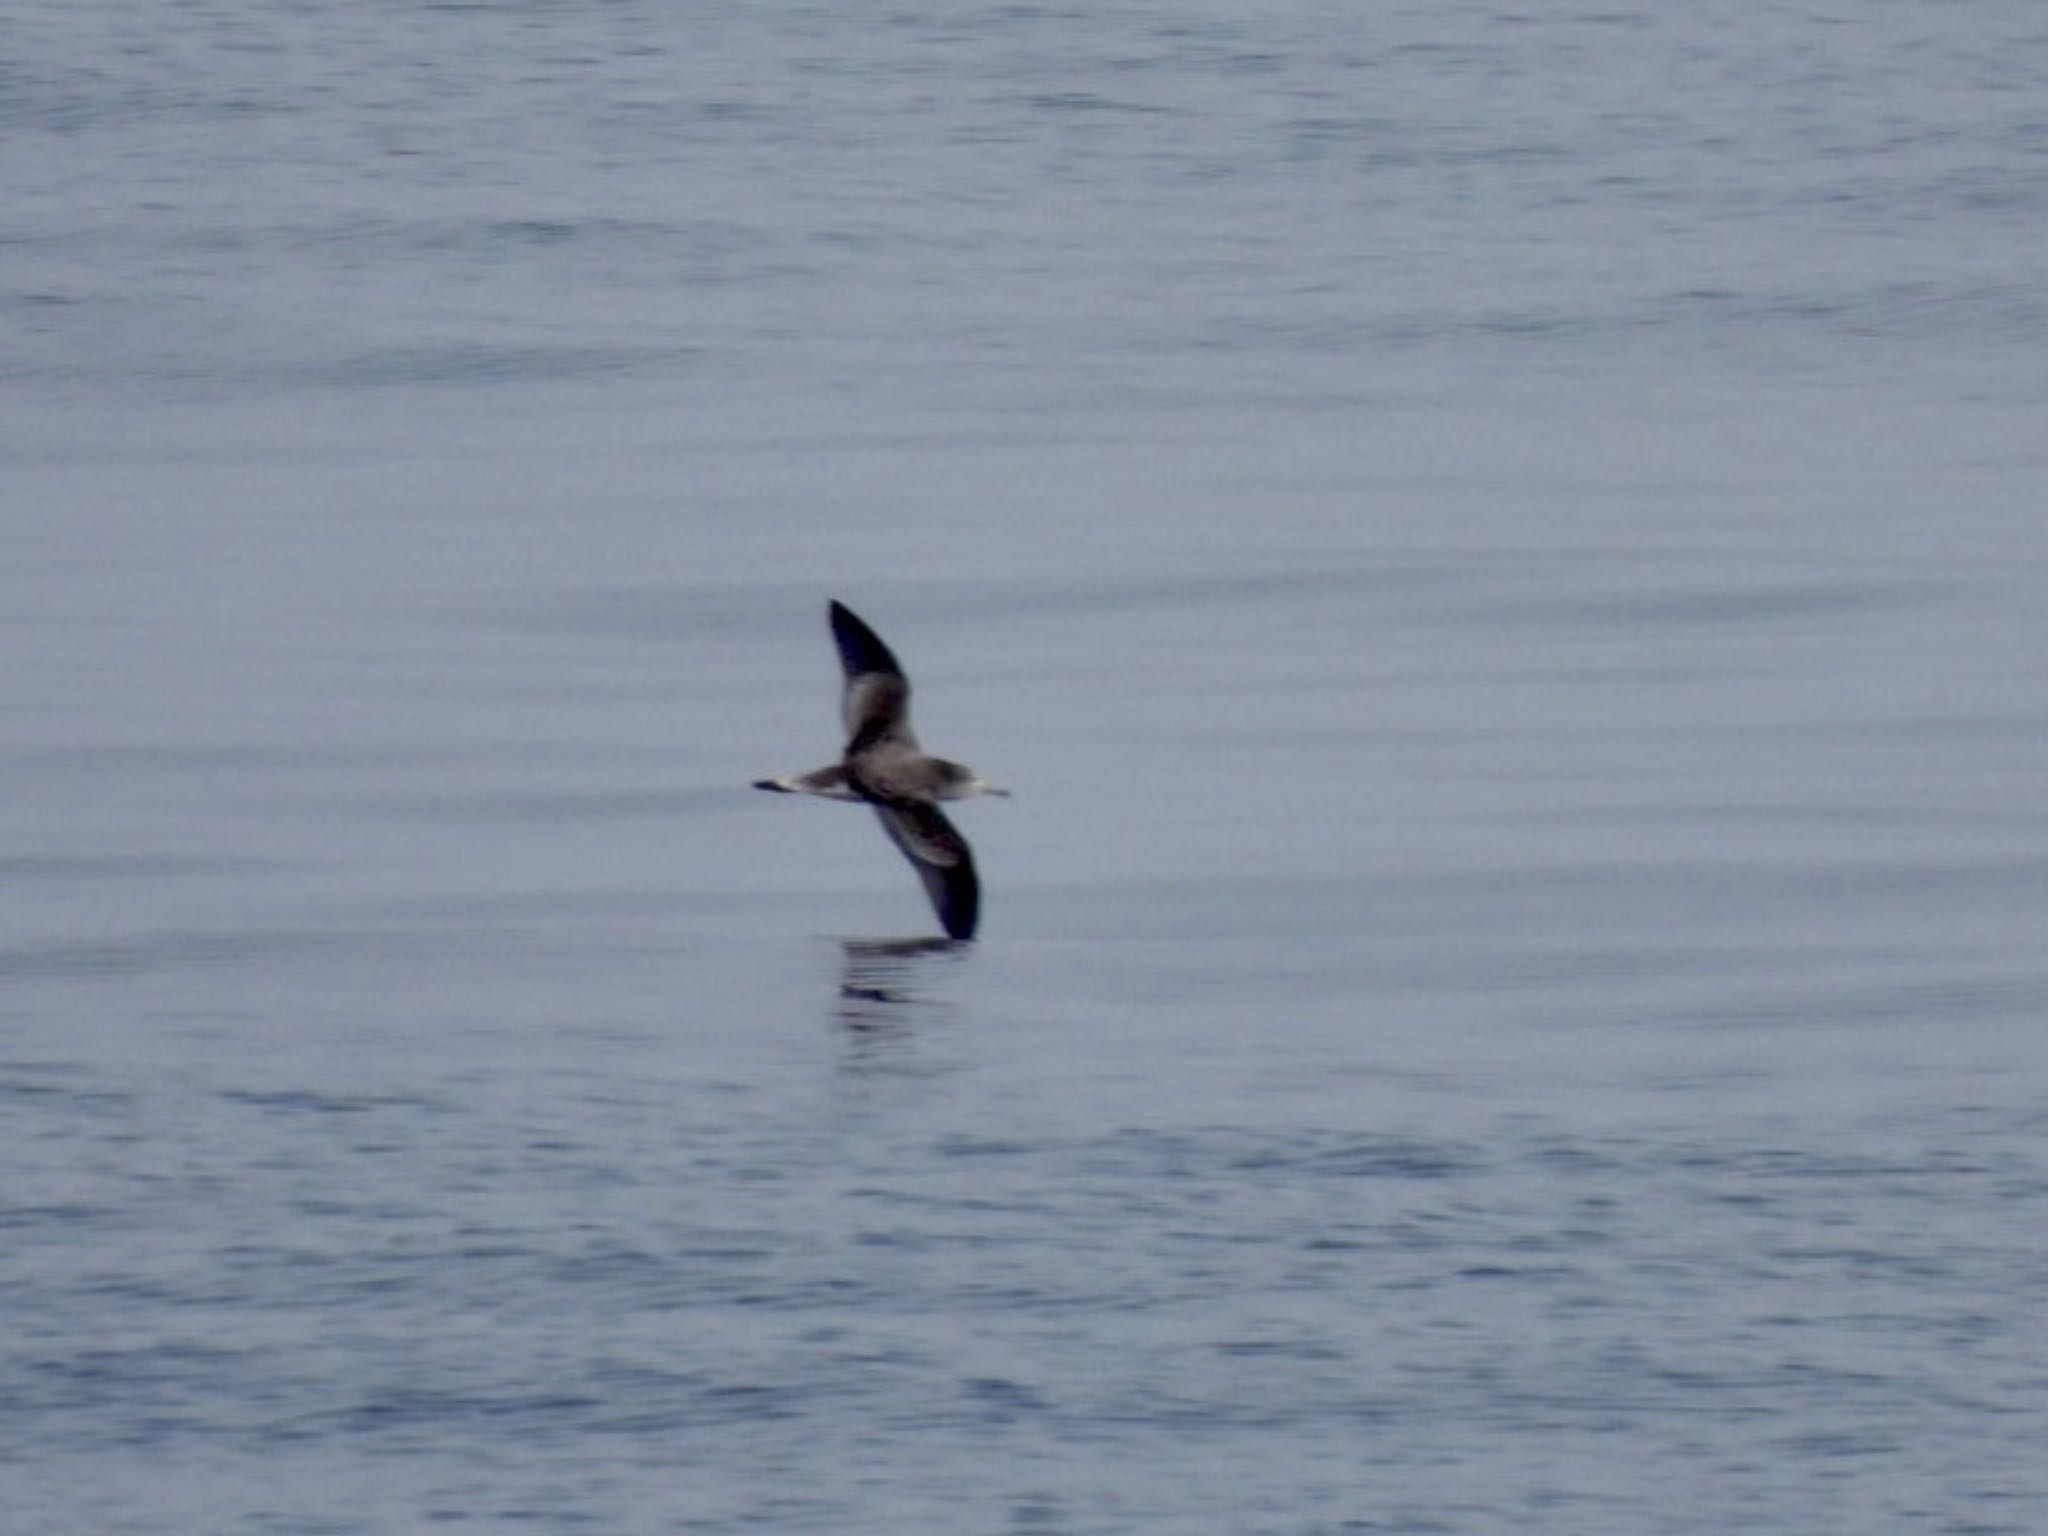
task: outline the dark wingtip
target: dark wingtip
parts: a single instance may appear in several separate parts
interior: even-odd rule
[[[948,899],[938,914],[949,939],[958,942],[968,942],[974,939],[978,924],[980,897],[978,883],[963,888],[956,887],[948,892]]]
[[[844,669],[848,676],[874,672],[902,675],[902,667],[890,649],[863,620],[844,604],[835,599],[828,604],[831,625]]]
[[[785,786],[770,780],[752,781],[751,787],[762,790],[785,793],[790,792]]]

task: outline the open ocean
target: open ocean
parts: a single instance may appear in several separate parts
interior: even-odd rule
[[[0,33],[0,1525],[51,1536],[342,1536],[433,1531],[830,1536],[1823,1536],[2040,1536],[2048,1516],[2048,20],[2039,0],[1431,5],[560,0],[11,0]],[[924,741],[1016,791],[956,809],[987,886],[981,941],[936,951],[918,882],[864,811],[751,791],[839,749],[830,597],[867,617],[910,668]]]

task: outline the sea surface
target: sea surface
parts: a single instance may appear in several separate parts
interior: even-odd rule
[[[1676,1536],[2039,1536],[2048,1518],[2048,20],[2037,0],[1558,5],[578,0],[11,0],[0,48],[0,1525],[55,1536],[334,1536],[435,1531],[830,1536]],[[924,740],[1016,792],[957,808],[987,886],[981,940],[938,948],[918,883],[863,809],[751,791],[840,749],[828,598],[853,605],[907,662]]]

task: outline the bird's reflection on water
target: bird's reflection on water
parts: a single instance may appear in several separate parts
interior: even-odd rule
[[[922,984],[931,978],[935,966],[945,963],[944,957],[962,955],[972,946],[946,938],[925,937],[905,939],[849,939],[841,941],[844,958],[837,1012],[838,1023],[850,1030],[866,1033],[907,1031],[918,1021],[949,1010],[944,1002],[927,994]]]

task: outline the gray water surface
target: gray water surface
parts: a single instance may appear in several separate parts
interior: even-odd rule
[[[983,1533],[2034,1533],[2048,1527],[2048,929],[2048,271],[2048,22],[2032,4],[1636,8],[1036,6],[105,3],[16,5],[0,34],[0,1230],[0,1506],[21,1530],[110,1533],[598,1532]],[[918,885],[863,810],[749,791],[837,747],[828,597],[864,614],[911,667],[924,739],[1018,792],[959,808],[988,886],[981,942],[935,949]]]

